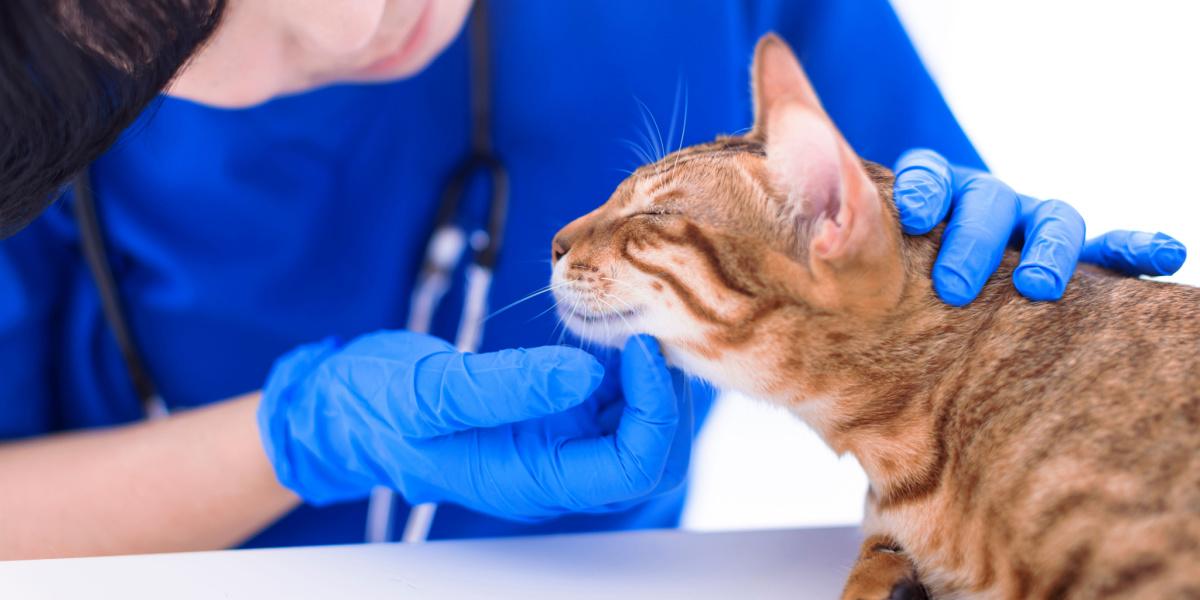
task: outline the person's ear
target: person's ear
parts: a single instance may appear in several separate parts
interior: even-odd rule
[[[797,249],[797,255],[807,256],[815,276],[823,272],[845,276],[851,271],[872,270],[899,267],[899,231],[882,204],[878,190],[867,173],[862,161],[849,146],[825,111],[795,55],[785,42],[773,34],[767,34],[757,45],[753,67],[755,126],[750,136],[765,144],[770,182],[785,197],[786,215],[798,230],[797,240],[806,247]]]

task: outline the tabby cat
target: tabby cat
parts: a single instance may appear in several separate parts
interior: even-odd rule
[[[1061,302],[1034,303],[1018,295],[1009,279],[1020,256],[1011,250],[978,299],[963,309],[944,305],[932,291],[930,275],[941,231],[913,238],[900,233],[888,169],[859,159],[827,117],[791,49],[771,34],[759,42],[752,70],[756,121],[751,132],[684,149],[631,174],[602,207],[565,227],[553,241],[555,295],[565,324],[585,339],[616,346],[634,331],[657,336],[670,362],[723,388],[784,406],[812,426],[837,453],[853,453],[869,476],[864,545],[844,589],[845,598],[1200,598],[1200,289],[1122,277],[1093,267],[1080,267]]]

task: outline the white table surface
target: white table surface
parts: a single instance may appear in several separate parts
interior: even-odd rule
[[[415,546],[389,544],[211,552],[34,561],[0,562],[0,598],[30,600],[67,598],[264,600],[269,599],[519,598],[525,600],[557,598],[666,598],[703,599],[836,598],[855,555],[860,538],[856,527],[746,532],[697,533],[658,531],[436,542]]]

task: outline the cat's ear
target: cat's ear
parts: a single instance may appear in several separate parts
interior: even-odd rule
[[[899,256],[898,229],[884,210],[878,191],[861,161],[828,117],[794,54],[785,42],[769,33],[758,43],[753,70],[756,117],[752,135],[765,144],[771,183],[785,198],[785,217],[804,234],[796,238],[807,247],[796,254],[806,254],[815,271],[857,279],[880,274],[863,272],[893,269]]]
[[[754,127],[748,136],[766,141],[769,117],[783,104],[801,104],[820,114],[825,114],[815,91],[788,44],[774,33],[768,33],[759,40],[754,55],[751,78],[754,107]]]
[[[805,230],[797,239],[807,243],[807,252],[811,258],[838,262],[854,255],[876,251],[871,246],[886,240],[888,227],[877,188],[867,174],[862,162],[825,117],[799,105],[781,105],[775,110],[766,126],[768,134],[766,149],[768,170],[773,185],[785,198],[786,216],[796,228]]]
[[[786,193],[788,206],[797,225],[813,227],[812,236],[803,236],[810,242],[809,249],[816,257],[834,259],[842,254],[853,251],[855,243],[864,243],[871,233],[884,225],[878,194],[860,160],[832,123],[791,48],[775,34],[767,34],[757,44],[753,68],[755,107],[755,125],[751,135],[764,142],[773,183],[782,192]]]

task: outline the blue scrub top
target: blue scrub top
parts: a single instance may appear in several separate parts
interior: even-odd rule
[[[377,329],[402,327],[441,191],[469,145],[467,42],[461,38],[423,74],[399,83],[332,87],[241,110],[222,110],[167,97],[155,105],[93,168],[94,184],[121,293],[128,304],[133,331],[163,396],[173,408],[201,405],[259,389],[274,359],[295,345],[336,334],[347,338]],[[931,146],[959,164],[983,166],[921,64],[890,6],[883,0],[661,0],[573,0],[569,2],[492,0],[494,141],[510,172],[512,193],[507,232],[490,297],[491,307],[501,307],[548,283],[550,240],[558,228],[603,202],[637,160],[622,140],[640,138],[643,101],[666,132],[680,86],[689,100],[684,145],[743,130],[752,122],[747,69],[758,36],[773,29],[793,43],[832,117],[862,156],[889,165],[908,147]],[[140,418],[139,406],[83,260],[67,197],[23,232],[0,244],[0,440],[129,422]],[[571,516],[537,524],[514,523],[444,505],[432,529],[435,538],[675,526],[683,501],[682,490],[620,514]],[[364,536],[364,502],[319,508],[301,507],[248,543],[252,546],[357,542]],[[557,339],[545,296],[489,320],[482,349],[547,344]],[[439,333],[452,338],[457,295],[439,318]]]

